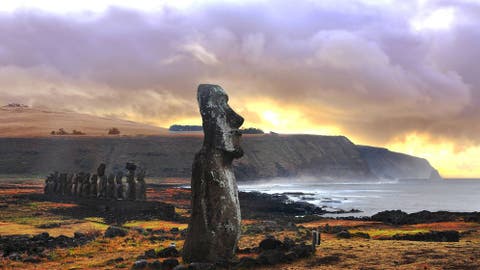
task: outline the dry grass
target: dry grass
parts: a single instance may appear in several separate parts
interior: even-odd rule
[[[368,233],[374,238],[401,233],[413,233],[432,230],[449,230],[470,231],[459,243],[446,243],[380,240],[354,237],[350,239],[337,239],[334,234],[322,234],[322,244],[318,248],[315,256],[294,263],[262,268],[260,269],[322,269],[326,270],[355,269],[361,270],[386,269],[412,269],[427,270],[480,269],[480,223],[446,222],[399,226],[390,226],[377,222],[351,221],[327,219],[319,221],[300,224],[308,228],[314,228],[328,224],[332,226],[343,226],[353,233],[358,232]],[[39,265],[0,259],[1,269],[130,269],[137,257],[149,249],[160,249],[170,245],[173,241],[180,250],[184,242],[178,234],[165,233],[165,235],[174,240],[152,240],[149,236],[130,229],[128,236],[111,239],[100,237],[94,241],[80,247],[49,250]],[[49,210],[55,208],[70,208],[75,205],[49,202],[14,201],[11,196],[16,192],[10,192],[0,196],[2,203],[9,206],[0,210],[0,235],[15,234],[35,234],[46,231],[55,236],[63,234],[71,237],[76,230],[88,233],[105,230],[107,226],[101,218],[93,217],[82,219],[77,219],[51,214]],[[156,220],[147,221],[139,220],[129,222],[123,225],[132,228],[137,227],[156,230],[162,229],[168,231],[172,228],[185,229],[187,224],[168,221]],[[182,200],[175,201],[175,198],[184,196],[184,190],[167,188],[156,194],[157,198],[174,202],[181,207],[186,203]],[[265,236],[264,234],[251,234],[240,237],[239,248],[256,247]],[[298,231],[286,231],[272,232],[271,234],[280,239],[288,238],[308,241],[305,228]],[[40,224],[60,223],[60,227],[44,229],[37,228]],[[258,220],[243,220],[242,225],[253,225]],[[176,208],[177,212],[187,215],[185,208]],[[18,186],[19,193],[26,191],[25,186]],[[123,260],[116,260],[120,256]]]
[[[153,135],[168,134],[168,130],[164,128],[119,119],[110,117],[101,117],[69,111],[54,110],[45,108],[0,108],[0,137],[36,137],[49,136],[51,131],[63,128],[68,132],[72,132],[73,129],[80,130],[88,135],[99,136],[107,136],[108,129],[114,127],[118,128],[122,135]]]

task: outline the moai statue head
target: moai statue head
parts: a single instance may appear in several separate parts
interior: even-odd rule
[[[229,156],[233,158],[239,158],[243,155],[243,151],[240,146],[239,141],[241,134],[239,130],[244,121],[243,117],[237,114],[228,104],[228,96],[219,85],[201,84],[198,88],[198,92],[197,97],[203,122],[204,138],[204,147],[209,148],[214,148],[222,150]]]
[[[97,169],[97,173],[98,177],[101,177],[105,175],[105,173],[106,165],[103,163],[101,163]]]
[[[135,171],[137,167],[134,163],[128,162],[127,162],[125,167],[129,172],[133,172]]]

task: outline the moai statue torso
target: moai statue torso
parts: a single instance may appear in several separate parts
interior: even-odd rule
[[[71,173],[70,172],[67,176],[67,183],[65,189],[66,196],[67,195],[71,195],[72,193],[73,177],[75,176]]]
[[[116,174],[115,179],[116,184],[115,193],[115,199],[124,199],[123,196],[123,182],[122,184],[123,173],[122,171],[118,171]]]
[[[97,185],[98,178],[97,174],[93,174],[90,181],[90,190],[89,197],[97,197],[98,186]]]
[[[88,173],[84,175],[84,179],[83,183],[82,194],[83,197],[89,197],[90,195],[90,173]]]
[[[106,198],[111,199],[115,198],[114,197],[115,189],[115,175],[112,173],[111,172],[108,176],[107,181],[107,187]]]
[[[147,200],[146,199],[146,185],[145,180],[146,170],[142,168],[143,169],[138,170],[137,174],[136,191],[136,200],[143,201]]]
[[[192,214],[183,251],[183,258],[185,262],[226,262],[233,259],[241,231],[241,218],[237,187],[232,165],[233,159],[240,158],[243,154],[239,141],[241,134],[238,130],[243,123],[244,119],[233,111],[228,104],[228,96],[220,86],[212,85],[199,85],[197,97],[203,122],[204,138],[203,148],[195,155],[193,166],[191,182],[192,194]]]
[[[55,171],[53,175],[53,191],[54,195],[59,195],[60,186],[59,175],[57,171]]]
[[[82,195],[83,187],[83,183],[85,176],[86,175],[82,172],[81,172],[77,174],[78,179],[77,192],[77,196],[82,196],[83,194]]]
[[[67,174],[65,173],[61,173],[59,176],[59,191],[58,195],[62,195],[62,196],[66,194],[67,180]]]
[[[52,195],[54,192],[54,178],[53,174],[49,174],[51,175],[48,175],[45,181],[45,183],[44,194]]]
[[[106,198],[107,180],[105,174],[106,165],[103,163],[99,165],[98,169],[97,167],[98,183],[98,191],[97,193],[99,198]]]
[[[73,176],[72,191],[72,195],[74,195],[74,196],[78,195],[77,190],[78,190],[79,180],[79,176],[80,175],[76,174]]]
[[[136,190],[135,175],[136,165],[132,163],[127,163],[126,166],[126,168],[128,172],[126,177],[127,179],[127,199],[130,200],[135,200],[136,198]]]

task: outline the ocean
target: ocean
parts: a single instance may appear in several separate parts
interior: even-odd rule
[[[480,211],[480,179],[419,180],[378,181],[368,182],[335,182],[321,183],[297,181],[292,178],[265,182],[239,183],[239,191],[255,191],[272,194],[276,193],[285,194],[293,201],[305,201],[316,205],[325,207],[329,210],[344,210],[357,209],[363,211],[359,213],[337,214],[330,214],[327,216],[370,216],[381,211],[398,209],[408,213],[417,212],[422,210],[437,211],[443,210],[447,211],[466,212]]]

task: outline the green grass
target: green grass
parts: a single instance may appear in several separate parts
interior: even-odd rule
[[[367,230],[348,230],[353,234],[359,232],[365,233],[369,234],[371,238],[386,237],[392,237],[393,235],[400,234],[413,234],[429,232],[429,230],[423,229],[406,230],[404,229],[369,229]]]

